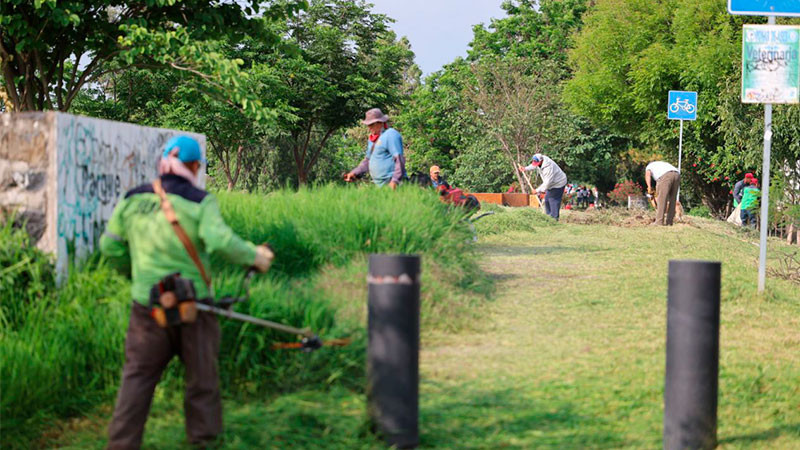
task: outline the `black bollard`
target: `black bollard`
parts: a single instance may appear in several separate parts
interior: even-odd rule
[[[663,445],[665,450],[713,449],[717,442],[717,422],[721,265],[716,262],[682,260],[669,262],[667,321],[666,368],[664,399],[664,420]]]
[[[380,255],[374,254],[369,256],[368,300],[367,406],[373,429],[382,435],[387,444],[402,448],[415,448],[419,443],[418,420],[419,353],[420,331],[420,257],[413,255]]]

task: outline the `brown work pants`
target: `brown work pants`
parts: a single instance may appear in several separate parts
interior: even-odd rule
[[[672,225],[676,210],[676,203],[678,191],[680,184],[680,174],[674,171],[670,171],[661,176],[657,181],[657,200],[656,223],[659,225]]]
[[[218,357],[220,337],[220,329],[216,317],[209,313],[199,312],[196,322],[166,329],[160,328],[149,314],[149,309],[134,301],[125,346],[125,360],[122,377],[122,381],[109,431],[109,449],[138,449],[141,445],[142,437],[154,390],[168,362],[177,354],[185,366],[186,388],[184,402],[185,424],[188,440],[194,444],[201,444],[212,440],[222,431],[221,402],[218,375]]]

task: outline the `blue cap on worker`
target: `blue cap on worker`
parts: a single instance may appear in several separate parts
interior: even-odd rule
[[[194,138],[184,135],[180,135],[172,138],[165,144],[162,156],[164,158],[168,157],[169,153],[177,147],[178,149],[178,159],[183,162],[188,162],[199,161],[206,165],[207,161],[203,158],[199,143]]]
[[[534,165],[537,165],[542,162],[543,159],[537,154],[536,154],[532,156],[531,161]]]

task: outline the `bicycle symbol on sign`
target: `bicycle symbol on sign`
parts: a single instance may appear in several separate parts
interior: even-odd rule
[[[669,105],[669,109],[672,114],[677,113],[681,110],[689,114],[693,114],[695,111],[695,106],[690,103],[688,99],[682,100],[678,97],[675,102]]]

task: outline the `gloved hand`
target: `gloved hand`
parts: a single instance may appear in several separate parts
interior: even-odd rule
[[[650,188],[647,189],[647,194],[652,195],[650,196],[655,195],[656,191],[654,190],[656,189]]]
[[[262,245],[257,247],[256,252],[256,256],[255,261],[253,265],[259,272],[264,273],[268,271],[274,258],[274,254],[270,248],[266,245]]]

